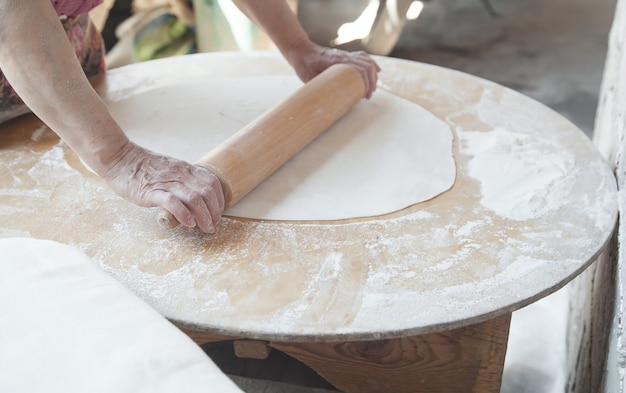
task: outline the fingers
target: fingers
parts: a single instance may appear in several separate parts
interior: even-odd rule
[[[372,95],[376,89],[378,77],[378,73],[382,70],[379,66],[373,59],[369,58],[368,77],[370,81],[370,89],[367,94],[366,92],[366,97],[367,99],[371,98]]]
[[[201,230],[207,233],[213,233],[217,231],[225,203],[223,192],[219,179],[207,169],[191,165],[183,161],[159,155],[135,145],[108,171],[105,180],[117,193],[126,199],[138,205],[146,207],[162,207],[168,211],[183,225],[190,227],[198,226]]]
[[[364,83],[364,97],[370,99],[376,88],[378,74],[381,70],[373,58],[364,51],[350,52],[343,50],[315,45],[311,51],[306,51],[295,57],[292,57],[291,61],[297,74],[304,83],[308,81],[332,65],[340,63],[346,64],[355,68],[360,74]]]
[[[350,52],[341,51],[341,57],[335,51],[333,57],[336,62],[342,62],[351,65],[356,68],[359,72],[364,82],[365,87],[364,92],[364,97],[369,99],[375,91],[378,77],[377,73],[381,70],[377,63],[364,51]]]
[[[366,53],[361,51],[362,52],[356,52],[355,55],[358,60],[359,70],[364,80],[366,81],[365,98],[369,99],[375,91],[378,77],[377,75],[380,70],[380,68],[376,62]]]
[[[151,198],[154,202],[154,206],[159,206],[166,210],[175,217],[180,224],[185,226],[192,227],[196,225],[196,222],[194,217],[190,210],[182,203],[180,198],[167,191],[161,190],[153,190],[151,193]]]
[[[218,178],[206,169],[193,166],[190,170],[191,178],[187,179],[180,179],[185,183],[179,182],[173,183],[168,191],[170,196],[168,202],[174,211],[167,210],[178,218],[178,213],[184,221],[178,220],[184,225],[191,227],[197,225],[204,233],[214,233],[219,229],[219,225],[222,213],[224,209],[224,197],[222,188]]]
[[[187,183],[175,182],[169,183],[166,187],[162,187],[151,191],[147,198],[151,199],[154,204],[162,207],[171,213],[182,225],[190,227],[198,226],[204,233],[215,233],[219,228],[219,224],[224,207],[224,202],[223,193],[219,182],[217,178],[208,182],[203,182],[205,185]],[[191,189],[190,186],[197,187],[198,191]]]
[[[191,173],[202,182],[198,192],[192,193],[190,208],[195,218],[202,217],[202,220],[196,219],[197,224],[204,232],[213,233],[219,229],[219,225],[225,205],[224,193],[219,179],[211,172],[204,168],[194,166]],[[209,216],[206,216],[207,209]]]

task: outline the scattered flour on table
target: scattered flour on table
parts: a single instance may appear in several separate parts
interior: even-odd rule
[[[473,155],[468,166],[470,176],[480,182],[482,194],[481,204],[502,217],[520,221],[536,218],[558,209],[567,198],[575,182],[576,161],[574,155],[549,140],[537,136],[496,129],[490,132],[464,132],[460,134],[462,141],[461,153]]]

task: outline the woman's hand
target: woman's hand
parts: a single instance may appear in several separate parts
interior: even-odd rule
[[[192,165],[180,160],[155,154],[129,141],[116,156],[116,160],[103,175],[104,179],[115,192],[131,202],[144,207],[152,207],[161,206],[171,213],[181,224],[190,227],[197,226],[206,233],[215,233],[219,228],[219,223],[224,207],[224,197],[220,181],[214,174],[207,169]]]
[[[308,81],[334,64],[342,63],[350,65],[357,69],[363,78],[365,85],[365,97],[369,99],[376,88],[377,74],[381,69],[370,56],[364,52],[351,52],[323,47],[312,42],[300,24],[297,17],[291,10],[285,0],[233,0],[236,5],[259,26],[264,29],[286,59],[292,66],[304,83]]]
[[[306,82],[334,64],[342,63],[354,67],[361,75],[364,81],[365,87],[365,98],[370,98],[376,89],[377,78],[377,74],[381,69],[371,57],[363,51],[351,52],[319,46],[309,41],[301,46],[290,50],[286,55],[288,61],[294,68],[297,74],[302,81]]]

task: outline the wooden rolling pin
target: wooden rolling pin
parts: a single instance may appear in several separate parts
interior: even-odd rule
[[[233,205],[328,128],[354,106],[365,94],[365,83],[356,69],[344,64],[335,64],[302,86],[284,101],[266,112],[233,135],[194,164],[212,171],[220,179],[225,199],[225,209]],[[167,210],[162,210],[158,216],[159,225],[165,228],[173,228],[180,224]]]

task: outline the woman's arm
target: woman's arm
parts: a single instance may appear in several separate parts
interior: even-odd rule
[[[251,19],[267,33],[270,38],[276,45],[285,58],[293,67],[301,79],[306,82],[333,64],[344,63],[354,66],[360,73],[365,83],[365,95],[368,99],[376,89],[377,75],[380,69],[373,59],[364,52],[348,52],[319,46],[312,42],[301,26],[296,16],[291,10],[285,0],[234,0],[235,4]]]
[[[189,226],[197,225],[206,232],[214,232],[220,219],[224,204],[221,186],[218,179],[208,171],[171,158],[160,156],[141,148],[130,141],[110,114],[107,107],[88,82],[49,0],[2,0],[0,4],[0,68],[27,106],[54,131],[97,173],[121,196],[139,205],[147,207],[162,206],[172,213],[182,224]]]

